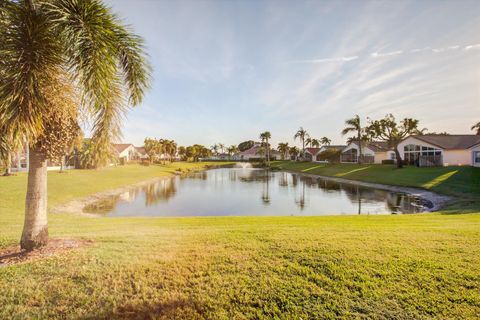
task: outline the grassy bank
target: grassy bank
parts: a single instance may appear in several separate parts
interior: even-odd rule
[[[416,318],[479,318],[480,311],[480,214],[446,215],[433,214],[388,216],[167,218],[91,218],[62,214],[50,215],[50,231],[52,236],[94,240],[92,245],[48,259],[0,269],[0,318],[138,318],[187,318],[230,319],[273,318],[288,319],[359,317],[409,319]],[[49,196],[50,206],[81,196],[171,173],[181,166],[185,169],[199,164],[176,164],[172,166],[128,166],[96,171],[71,171],[65,174],[49,173]],[[23,221],[23,197],[25,192],[26,176],[21,174],[14,177],[0,178],[0,248],[15,243],[19,238]]]
[[[480,168],[468,167],[439,167],[419,168],[411,166],[399,169],[392,165],[383,165],[367,164],[363,165],[351,164],[324,164],[308,162],[276,161],[271,163],[273,168],[317,175],[364,181],[375,183],[421,188],[451,196],[456,197],[455,201],[447,208],[450,211],[480,211]]]

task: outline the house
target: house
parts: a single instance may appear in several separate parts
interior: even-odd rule
[[[129,162],[127,161],[137,160],[140,158],[140,154],[138,152],[136,148],[133,144],[113,144],[114,151],[116,155],[120,161]]]
[[[135,147],[137,154],[137,155],[140,160],[144,160],[149,158],[148,154],[146,152],[144,147]]]
[[[29,167],[29,148],[25,143],[25,146],[20,150],[16,152],[11,155],[11,163],[10,168],[11,172],[23,172],[28,171]],[[63,161],[64,165],[63,166],[63,170],[66,170],[75,168],[75,164],[77,161],[77,157],[75,153],[73,153],[67,156],[64,156]],[[60,170],[62,167],[61,161],[55,161],[47,160],[47,170],[50,171],[56,170]]]
[[[363,163],[375,163],[380,164],[384,160],[395,160],[395,154],[393,150],[389,148],[387,143],[383,141],[372,141],[362,143]],[[357,163],[358,161],[360,145],[359,145],[358,141],[352,141],[343,149],[340,158],[340,162],[345,163]]]
[[[255,143],[254,146],[249,149],[243,151],[235,154],[232,156],[232,160],[241,161],[247,161],[255,159],[263,159],[265,156],[264,146],[263,148],[260,143]],[[281,158],[281,154],[277,151],[273,150],[270,150],[270,160],[278,160]]]
[[[430,135],[413,135],[408,137],[401,142],[398,147],[401,156],[403,160],[412,165],[425,166],[434,166],[441,165],[445,166],[452,165],[458,166],[467,165],[480,167],[480,135]]]
[[[319,148],[306,148],[305,151],[305,156],[307,160],[315,162],[323,162],[326,161],[322,159],[321,154],[326,151],[334,150],[338,150],[340,151],[342,150],[347,146],[343,145],[325,145]]]

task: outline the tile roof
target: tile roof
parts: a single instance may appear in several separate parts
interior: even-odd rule
[[[305,148],[305,151],[311,154],[312,155],[313,155],[317,154],[320,150],[320,148],[313,148],[309,147],[311,148]]]
[[[126,149],[130,146],[132,146],[132,144],[113,144],[114,149],[119,153],[123,152]]]
[[[415,135],[409,136],[414,138],[433,145],[446,150],[464,149],[468,149],[476,145],[480,144],[480,135],[430,135]]]

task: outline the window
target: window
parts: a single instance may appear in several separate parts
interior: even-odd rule
[[[395,160],[396,158],[396,154],[394,153],[390,153],[390,160]]]
[[[414,165],[414,164],[418,165],[420,160],[430,163],[436,163],[441,162],[442,151],[439,149],[433,147],[416,145],[411,144],[404,146],[404,160],[409,164]]]
[[[475,151],[474,154],[474,163],[476,164],[480,164],[480,151]]]

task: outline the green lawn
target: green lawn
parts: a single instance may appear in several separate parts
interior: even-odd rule
[[[165,218],[93,218],[63,214],[51,214],[50,219],[51,237],[69,237],[94,240],[93,245],[40,261],[0,268],[0,318],[74,318],[109,319],[113,318],[242,319],[269,318],[292,319],[357,318],[410,319],[418,318],[459,319],[478,319],[480,315],[480,214],[429,214],[385,216]],[[427,187],[429,181],[442,180],[429,188],[438,191],[473,199],[478,192],[478,185],[467,177],[478,177],[478,171],[465,168],[404,169],[400,172],[390,167],[341,166],[337,167],[314,168],[306,172],[388,183],[387,174],[401,184]],[[73,198],[171,173],[180,167],[186,169],[200,164],[175,164],[168,166],[127,166],[95,171],[71,171],[65,174],[49,172],[49,200],[51,206]],[[21,232],[26,175],[20,174],[14,177],[0,178],[0,248],[18,242]],[[287,169],[302,170],[313,168],[303,164],[276,163]],[[446,179],[440,178],[455,169],[460,170]]]
[[[449,208],[454,211],[465,209],[480,211],[480,168],[468,167],[439,167],[419,168],[411,166],[399,169],[392,165],[383,165],[367,164],[363,165],[351,164],[324,164],[308,162],[275,161],[271,164],[273,168],[326,176],[338,177],[346,179],[359,180],[376,183],[423,188],[439,193],[456,197],[455,201]]]

